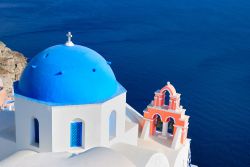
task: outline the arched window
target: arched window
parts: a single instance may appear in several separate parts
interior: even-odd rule
[[[115,137],[116,135],[116,112],[114,111],[112,111],[109,118],[109,139],[111,139]]]
[[[79,119],[75,119],[75,120],[71,122],[70,127],[70,146],[73,147],[81,147],[85,144],[83,142],[84,128],[84,123]]]
[[[34,144],[39,144],[39,122],[37,118],[34,118],[33,120],[33,124],[34,128],[33,126],[34,132],[33,131],[34,134],[34,140],[33,138]]]

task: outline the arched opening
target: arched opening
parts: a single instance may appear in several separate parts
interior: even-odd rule
[[[170,94],[167,90],[163,93],[165,94],[164,105],[169,106]]]
[[[33,124],[32,129],[33,132],[32,133],[32,144],[37,145],[39,145],[40,140],[39,137],[39,122],[37,118],[34,118],[32,121],[32,126]]]
[[[157,93],[154,98],[154,105],[156,106],[160,106],[165,108],[166,109],[174,109],[175,111],[175,107],[176,106],[172,105],[176,103],[173,101],[171,101],[173,97],[174,96],[176,95],[176,91],[174,87],[169,83],[171,82],[168,82],[166,86],[165,86],[158,92]]]
[[[85,131],[84,122],[80,119],[77,119],[73,120],[70,124],[70,146],[73,147],[83,147],[84,145],[84,129]]]
[[[156,128],[157,133],[158,132],[162,132],[162,127],[163,123],[160,115],[156,114],[153,118],[154,120],[154,124]]]
[[[168,125],[168,127],[167,132],[171,134],[173,134],[175,121],[174,120],[172,117],[170,117],[167,119]]]
[[[109,138],[110,140],[114,138],[116,135],[116,112],[114,111],[112,111],[109,118]]]

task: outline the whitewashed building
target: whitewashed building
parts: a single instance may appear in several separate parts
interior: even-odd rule
[[[117,80],[108,62],[100,55],[96,52],[86,47],[74,44],[71,40],[72,35],[68,33],[68,41],[64,44],[53,46],[41,52],[31,60],[25,69],[19,81],[14,84],[15,96],[15,112],[0,112],[0,165],[5,167],[18,165],[22,167],[37,166],[138,166],[156,167],[154,166],[175,167],[184,167],[191,166],[190,161],[190,139],[187,138],[188,120],[189,117],[185,115],[185,111],[178,101],[175,108],[171,107],[177,96],[170,93],[171,106],[162,101],[160,105],[151,102],[144,113],[144,117],[126,103],[126,90]],[[165,97],[166,90],[171,91],[172,86],[169,82],[160,95]],[[163,97],[158,97],[156,91],[155,102],[157,102]],[[163,121],[163,129],[156,129],[158,123],[161,127]],[[165,115],[166,119],[162,120]]]

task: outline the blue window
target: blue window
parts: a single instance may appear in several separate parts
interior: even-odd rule
[[[39,123],[37,119],[35,117],[34,122],[34,142],[39,144]]]
[[[82,145],[82,122],[72,122],[71,125],[71,141],[70,146],[73,147],[81,147]]]

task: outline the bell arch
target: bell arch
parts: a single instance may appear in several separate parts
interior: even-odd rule
[[[169,92],[170,96],[172,96],[176,95],[176,91],[172,84],[169,83],[171,82],[167,82],[167,86],[166,84],[160,91],[160,93],[164,93],[165,94],[167,90]]]
[[[158,115],[160,118],[162,122],[163,120],[163,119],[160,113],[155,113],[150,117],[153,119],[155,119]]]
[[[175,119],[173,118],[175,117],[169,117],[166,119],[167,125],[168,123],[167,129],[167,133],[172,134],[174,134],[175,128],[174,130],[175,127],[174,126],[176,123]]]
[[[154,122],[154,125],[155,131],[162,133],[162,129],[163,121],[162,117],[159,113],[155,113],[157,114],[154,114],[152,118]]]
[[[161,90],[155,92],[155,94],[153,104],[155,106],[157,106],[162,107],[167,106],[169,110],[170,109],[174,110],[179,107],[180,101],[180,94],[177,94],[175,89],[172,84],[169,83],[171,82],[167,82],[167,86],[166,84]],[[165,100],[166,94],[167,91],[169,94],[169,102],[166,104]]]

